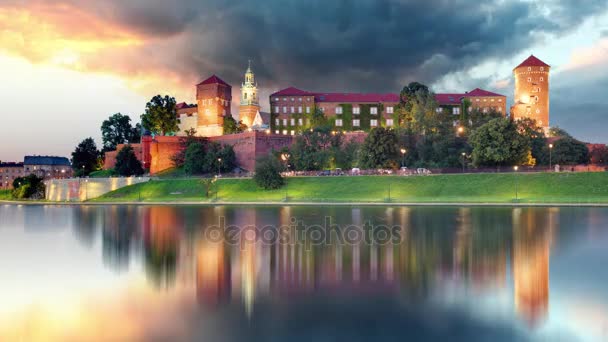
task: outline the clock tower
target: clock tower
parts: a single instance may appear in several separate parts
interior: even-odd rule
[[[248,127],[252,127],[256,116],[260,109],[257,85],[254,74],[251,67],[251,60],[245,74],[245,79],[241,87],[241,95],[239,111],[239,120]]]

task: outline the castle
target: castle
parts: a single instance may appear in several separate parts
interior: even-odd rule
[[[549,100],[550,102],[549,86],[550,66],[533,55],[531,55],[513,70],[515,81],[514,104],[511,108],[511,118],[515,120],[525,118],[530,118],[536,120],[539,126],[548,131],[550,123]]]

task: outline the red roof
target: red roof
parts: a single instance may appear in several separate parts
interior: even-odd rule
[[[438,104],[441,105],[458,105],[461,103],[461,99],[465,96],[465,94],[453,93],[446,93],[444,94],[435,94],[435,98]]]
[[[515,68],[516,69],[520,67],[551,67],[533,55],[532,55]]]
[[[284,89],[274,93],[270,95],[273,96],[312,96],[316,94],[306,91],[294,87],[290,87],[285,89]]]
[[[208,78],[197,85],[217,84],[223,84],[221,85],[231,86],[217,76],[216,75],[212,75],[212,76]]]
[[[492,97],[499,96],[504,97],[506,96],[496,93],[495,93],[478,88],[466,93],[465,96],[478,97]]]
[[[388,93],[384,94],[368,93],[315,93],[315,101],[320,102],[336,102],[347,103],[351,102],[368,103],[395,102],[399,102],[400,98],[398,94]]]

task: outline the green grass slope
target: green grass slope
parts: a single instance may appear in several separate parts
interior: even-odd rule
[[[10,190],[0,190],[0,200],[10,200],[11,198],[11,194]]]
[[[398,176],[316,177],[294,177],[288,179],[288,185],[278,190],[267,191],[260,188],[250,179],[222,179],[216,184],[210,198],[204,197],[204,186],[198,179],[178,180],[159,180],[126,187],[102,196],[94,201],[165,201],[169,202],[190,201],[214,201],[216,185],[219,190],[217,197],[219,201],[234,202],[283,202],[287,193],[289,202],[389,202],[389,188],[390,190],[390,202],[430,202],[479,203],[487,202],[506,203],[515,202],[515,189],[517,184],[518,194],[518,202],[527,203],[608,203],[608,173],[598,173],[526,174],[487,174],[441,175],[408,177]]]

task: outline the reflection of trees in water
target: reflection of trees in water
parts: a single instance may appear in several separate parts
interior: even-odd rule
[[[134,243],[137,238],[139,225],[138,208],[134,206],[113,206],[105,208],[103,218],[102,243],[102,253],[105,264],[109,265],[113,270],[120,271],[128,269],[131,253],[131,249]]]
[[[180,239],[183,231],[183,223],[181,213],[177,208],[165,206],[157,206],[153,207],[145,208],[142,214],[142,231],[143,231],[145,267],[148,278],[158,287],[170,287],[175,281]]]
[[[102,219],[104,212],[104,208],[95,206],[80,206],[78,207],[73,207],[72,210],[73,227],[74,235],[77,239],[87,247],[91,247],[94,243],[98,227],[103,227]]]

